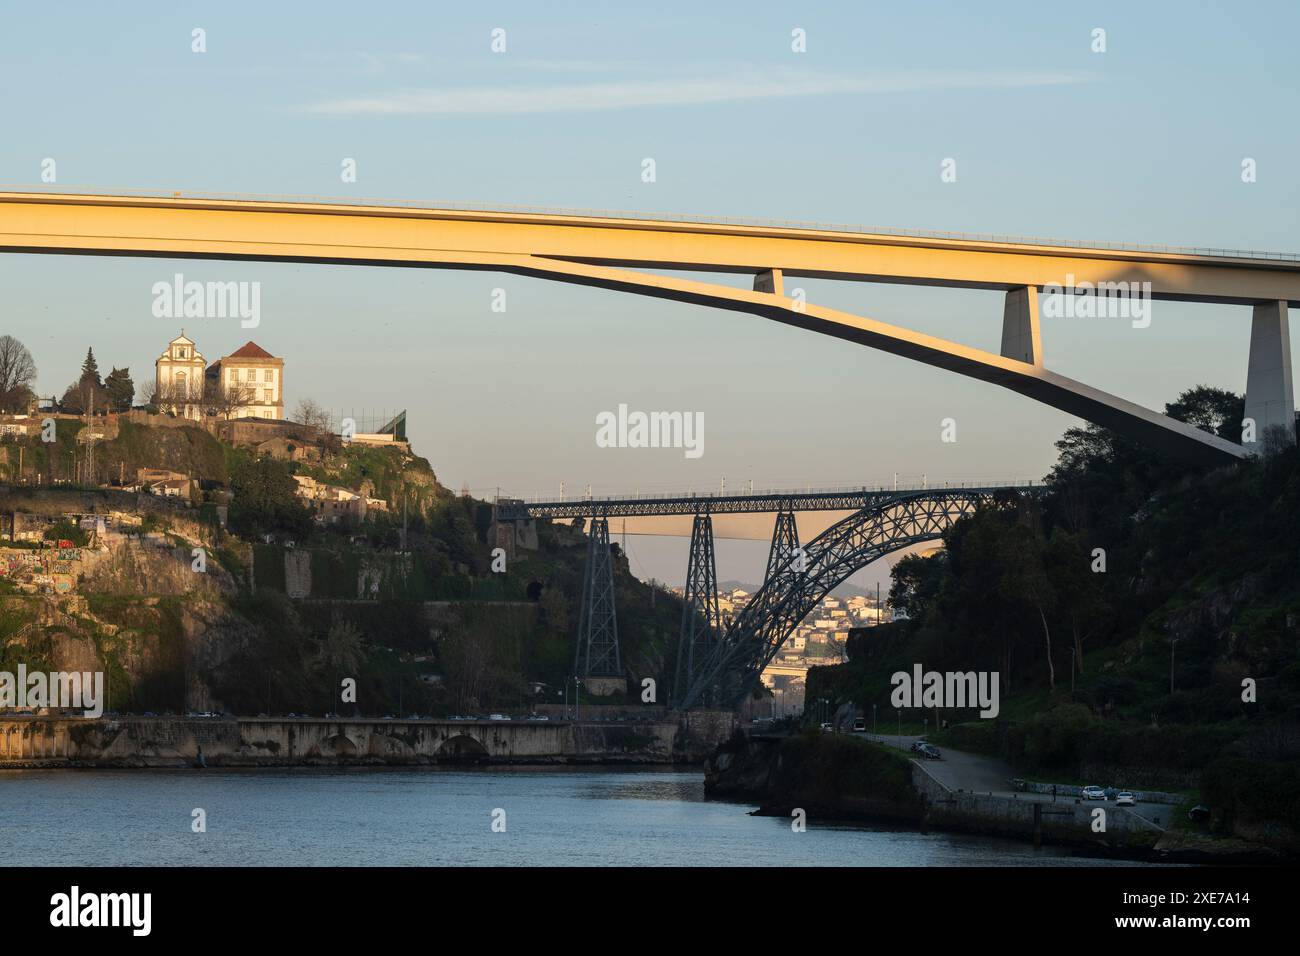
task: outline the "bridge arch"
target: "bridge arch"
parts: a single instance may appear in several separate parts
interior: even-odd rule
[[[439,758],[462,759],[475,759],[488,756],[488,750],[485,744],[469,733],[459,732],[440,743],[434,754]]]
[[[887,555],[924,542],[939,539],[958,519],[995,500],[993,492],[951,489],[902,493],[853,513],[802,546],[802,572],[777,574],[767,579],[727,631],[705,667],[701,668],[677,706],[684,708],[701,703],[707,694],[718,696],[720,705],[739,701],[757,685],[761,674],[794,629],[832,589],[858,570]]]
[[[350,757],[355,757],[359,752],[358,744],[345,733],[337,733],[321,740],[318,746],[321,756]]]
[[[78,195],[47,192],[0,192],[0,252],[76,254],[377,265],[498,271],[753,314],[911,359],[997,385],[1118,432],[1160,451],[1215,465],[1246,457],[1247,448],[1045,368],[1037,304],[1039,291],[1068,281],[1072,287],[1141,289],[1151,299],[1229,303],[1253,306],[1247,408],[1264,428],[1275,420],[1294,439],[1292,378],[1285,356],[1287,307],[1300,301],[1300,257],[1160,248],[1122,248],[970,237],[898,235],[804,226],[690,221],[521,210],[505,211],[342,204],[172,195]],[[801,277],[1005,291],[1002,349],[992,353],[785,295],[785,280]],[[754,276],[753,290],[640,271],[645,269]]]

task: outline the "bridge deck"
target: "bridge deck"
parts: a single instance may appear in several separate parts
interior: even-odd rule
[[[496,503],[497,520],[510,521],[541,517],[572,518],[595,516],[610,517],[634,517],[707,514],[771,513],[786,511],[854,511],[882,505],[890,500],[939,495],[947,491],[966,493],[994,493],[999,491],[1036,492],[1044,486],[1031,481],[994,484],[967,484],[953,483],[903,488],[884,487],[802,491],[776,490],[745,494],[670,494],[651,496],[581,498],[568,500],[532,500],[501,498]]]
[[[776,268],[786,275],[1000,290],[1067,282],[1150,282],[1152,298],[1244,303],[1285,300],[1300,304],[1300,254],[1064,240],[714,217],[442,204],[437,208],[413,202],[253,197],[173,191],[119,190],[108,193],[63,193],[33,185],[0,190],[0,251],[74,253],[486,268],[520,266],[519,258],[622,267],[753,274]]]

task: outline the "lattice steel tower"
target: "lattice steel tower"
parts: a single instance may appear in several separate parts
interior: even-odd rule
[[[622,677],[622,672],[619,649],[614,593],[613,568],[607,517],[593,517],[589,533],[589,544],[584,580],[577,646],[575,654],[575,674],[579,676]]]
[[[674,693],[681,694],[691,682],[702,665],[716,649],[721,637],[721,621],[718,602],[715,552],[711,516],[707,514],[696,514],[693,521],[678,652]]]
[[[777,513],[764,582],[774,581],[783,576],[788,576],[795,582],[799,581],[806,572],[806,559],[800,547],[794,512],[783,511]]]

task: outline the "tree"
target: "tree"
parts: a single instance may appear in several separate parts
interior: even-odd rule
[[[1165,414],[1230,441],[1240,442],[1245,406],[1245,397],[1213,386],[1200,385],[1184,391],[1175,401],[1166,405]]]
[[[130,375],[128,367],[119,369],[115,367],[104,381],[104,386],[108,396],[111,409],[116,412],[122,412],[129,411],[132,407],[135,391],[135,387]]]
[[[292,476],[288,464],[266,456],[255,458],[250,453],[240,450],[232,456],[230,468],[230,486],[232,498],[229,514],[230,528],[237,534],[256,534],[279,531],[302,535],[311,530],[311,515],[297,494],[298,485]]]
[[[215,386],[210,394],[205,394],[202,400],[209,413],[219,415],[228,420],[236,417],[239,410],[255,404],[254,391],[248,387],[236,384],[219,384]]]
[[[59,403],[62,410],[76,414],[84,414],[92,411],[96,414],[103,414],[110,410],[111,396],[104,386],[91,377],[84,377],[69,385]]]
[[[158,388],[158,383],[156,377],[152,377],[141,382],[137,387],[137,391],[136,396],[139,404],[149,407],[156,410],[159,402]]]
[[[36,378],[37,370],[30,353],[22,343],[10,335],[2,335],[0,339],[0,411],[25,411],[32,397],[32,385]]]
[[[914,554],[904,556],[892,570],[888,605],[909,619],[923,621],[936,606],[940,589],[947,572],[947,558],[945,553],[941,552],[931,557]]]
[[[1083,642],[1093,633],[1109,625],[1113,617],[1113,611],[1104,599],[1102,587],[1104,575],[1092,570],[1093,556],[1078,536],[1060,528],[1055,528],[1051,534],[1045,555],[1048,573],[1059,602],[1059,612],[1067,618],[1071,629],[1074,647],[1074,666],[1081,675],[1084,670]]]
[[[331,685],[337,687],[342,676],[356,678],[364,661],[364,639],[361,629],[355,624],[346,620],[334,620],[325,637],[320,643],[316,656],[315,662]]]
[[[1023,604],[1037,612],[1044,638],[1050,690],[1055,690],[1055,671],[1052,655],[1051,633],[1048,618],[1057,601],[1057,595],[1044,566],[1044,549],[1042,540],[1034,530],[1022,523],[1015,523],[1004,540],[1001,556],[1002,576],[999,586],[1000,597],[1010,602]]]
[[[291,416],[291,420],[323,433],[329,432],[332,424],[331,415],[311,398],[303,398],[298,401]]]
[[[93,354],[93,348],[88,348],[86,359],[83,362],[79,381],[93,380],[96,385],[101,385],[103,384],[100,378],[97,363]]]

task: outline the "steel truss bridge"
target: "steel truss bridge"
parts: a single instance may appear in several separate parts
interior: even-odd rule
[[[1026,483],[899,489],[843,489],[812,491],[771,491],[748,495],[666,495],[655,497],[534,501],[499,499],[497,521],[517,521],[546,517],[588,520],[588,554],[574,670],[579,677],[621,677],[608,523],[609,517],[694,514],[672,702],[679,710],[699,705],[734,706],[753,690],[789,635],[829,592],[855,572],[881,558],[920,543],[939,539],[958,519],[996,501],[1037,493],[1042,487]],[[738,617],[726,624],[719,613],[712,514],[774,512],[776,517],[764,582]],[[854,512],[802,546],[797,533],[796,511],[850,510]]]

